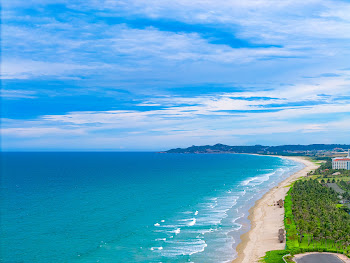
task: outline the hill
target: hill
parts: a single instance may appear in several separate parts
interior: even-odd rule
[[[179,148],[168,150],[163,153],[246,153],[261,154],[284,155],[300,155],[323,156],[331,156],[335,154],[344,153],[349,149],[350,149],[350,145],[340,144],[322,144],[300,145],[292,145],[270,146],[257,145],[251,146],[232,146],[221,144],[217,144],[213,145],[197,146],[193,146],[186,148]]]

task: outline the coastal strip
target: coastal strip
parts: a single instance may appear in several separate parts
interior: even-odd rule
[[[273,205],[280,199],[284,199],[289,189],[289,185],[298,178],[306,176],[311,171],[317,168],[319,166],[303,157],[290,157],[280,156],[280,157],[299,162],[305,165],[303,169],[293,174],[268,192],[259,200],[255,204],[249,211],[248,219],[251,221],[251,227],[249,231],[241,236],[241,240],[236,249],[238,254],[233,263],[250,263],[259,262],[259,259],[264,256],[267,251],[274,250],[283,250],[285,247],[285,242],[280,243],[278,239],[278,231],[280,228],[284,228],[284,209]]]

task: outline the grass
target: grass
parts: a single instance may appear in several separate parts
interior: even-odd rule
[[[321,164],[327,162],[324,160],[317,160],[311,157],[306,157],[308,160],[316,164],[321,165]]]
[[[320,183],[323,178],[326,182],[329,178],[331,182],[334,178],[337,182],[337,180],[350,181],[350,176],[334,176],[324,177],[324,175],[319,175],[320,174],[316,175],[312,175],[304,178],[302,178],[307,180],[311,178],[313,179],[317,179]]]
[[[266,254],[260,261],[260,262],[271,263],[284,263],[283,259],[281,258],[285,255],[289,253],[289,251],[285,250],[272,250],[274,251],[270,251],[266,252]],[[291,260],[290,262],[292,262]]]
[[[286,244],[288,248],[297,247],[299,246],[298,238],[297,234],[296,225],[294,221],[294,217],[292,211],[292,199],[290,193],[292,190],[292,186],[288,192],[287,191],[287,195],[285,198],[285,202],[284,206],[285,210],[285,217],[284,222],[287,235],[286,236]]]
[[[326,181],[329,179],[332,181],[334,178],[337,182],[337,180],[350,181],[350,177],[348,176],[333,176],[331,177],[319,177],[320,180],[324,179]]]

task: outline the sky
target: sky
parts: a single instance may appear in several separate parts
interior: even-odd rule
[[[12,0],[2,2],[1,40],[1,148],[5,151],[155,151],[178,147],[221,143],[231,145],[270,145],[326,143],[350,144],[350,1],[346,0],[215,0],[97,0]]]

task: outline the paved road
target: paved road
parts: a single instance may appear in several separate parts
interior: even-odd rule
[[[311,255],[306,255],[295,261],[298,263],[343,263],[343,261],[341,260],[336,256],[328,254],[309,254]]]
[[[327,186],[334,189],[335,191],[341,194],[345,193],[345,191],[340,188],[336,183],[327,183]]]

